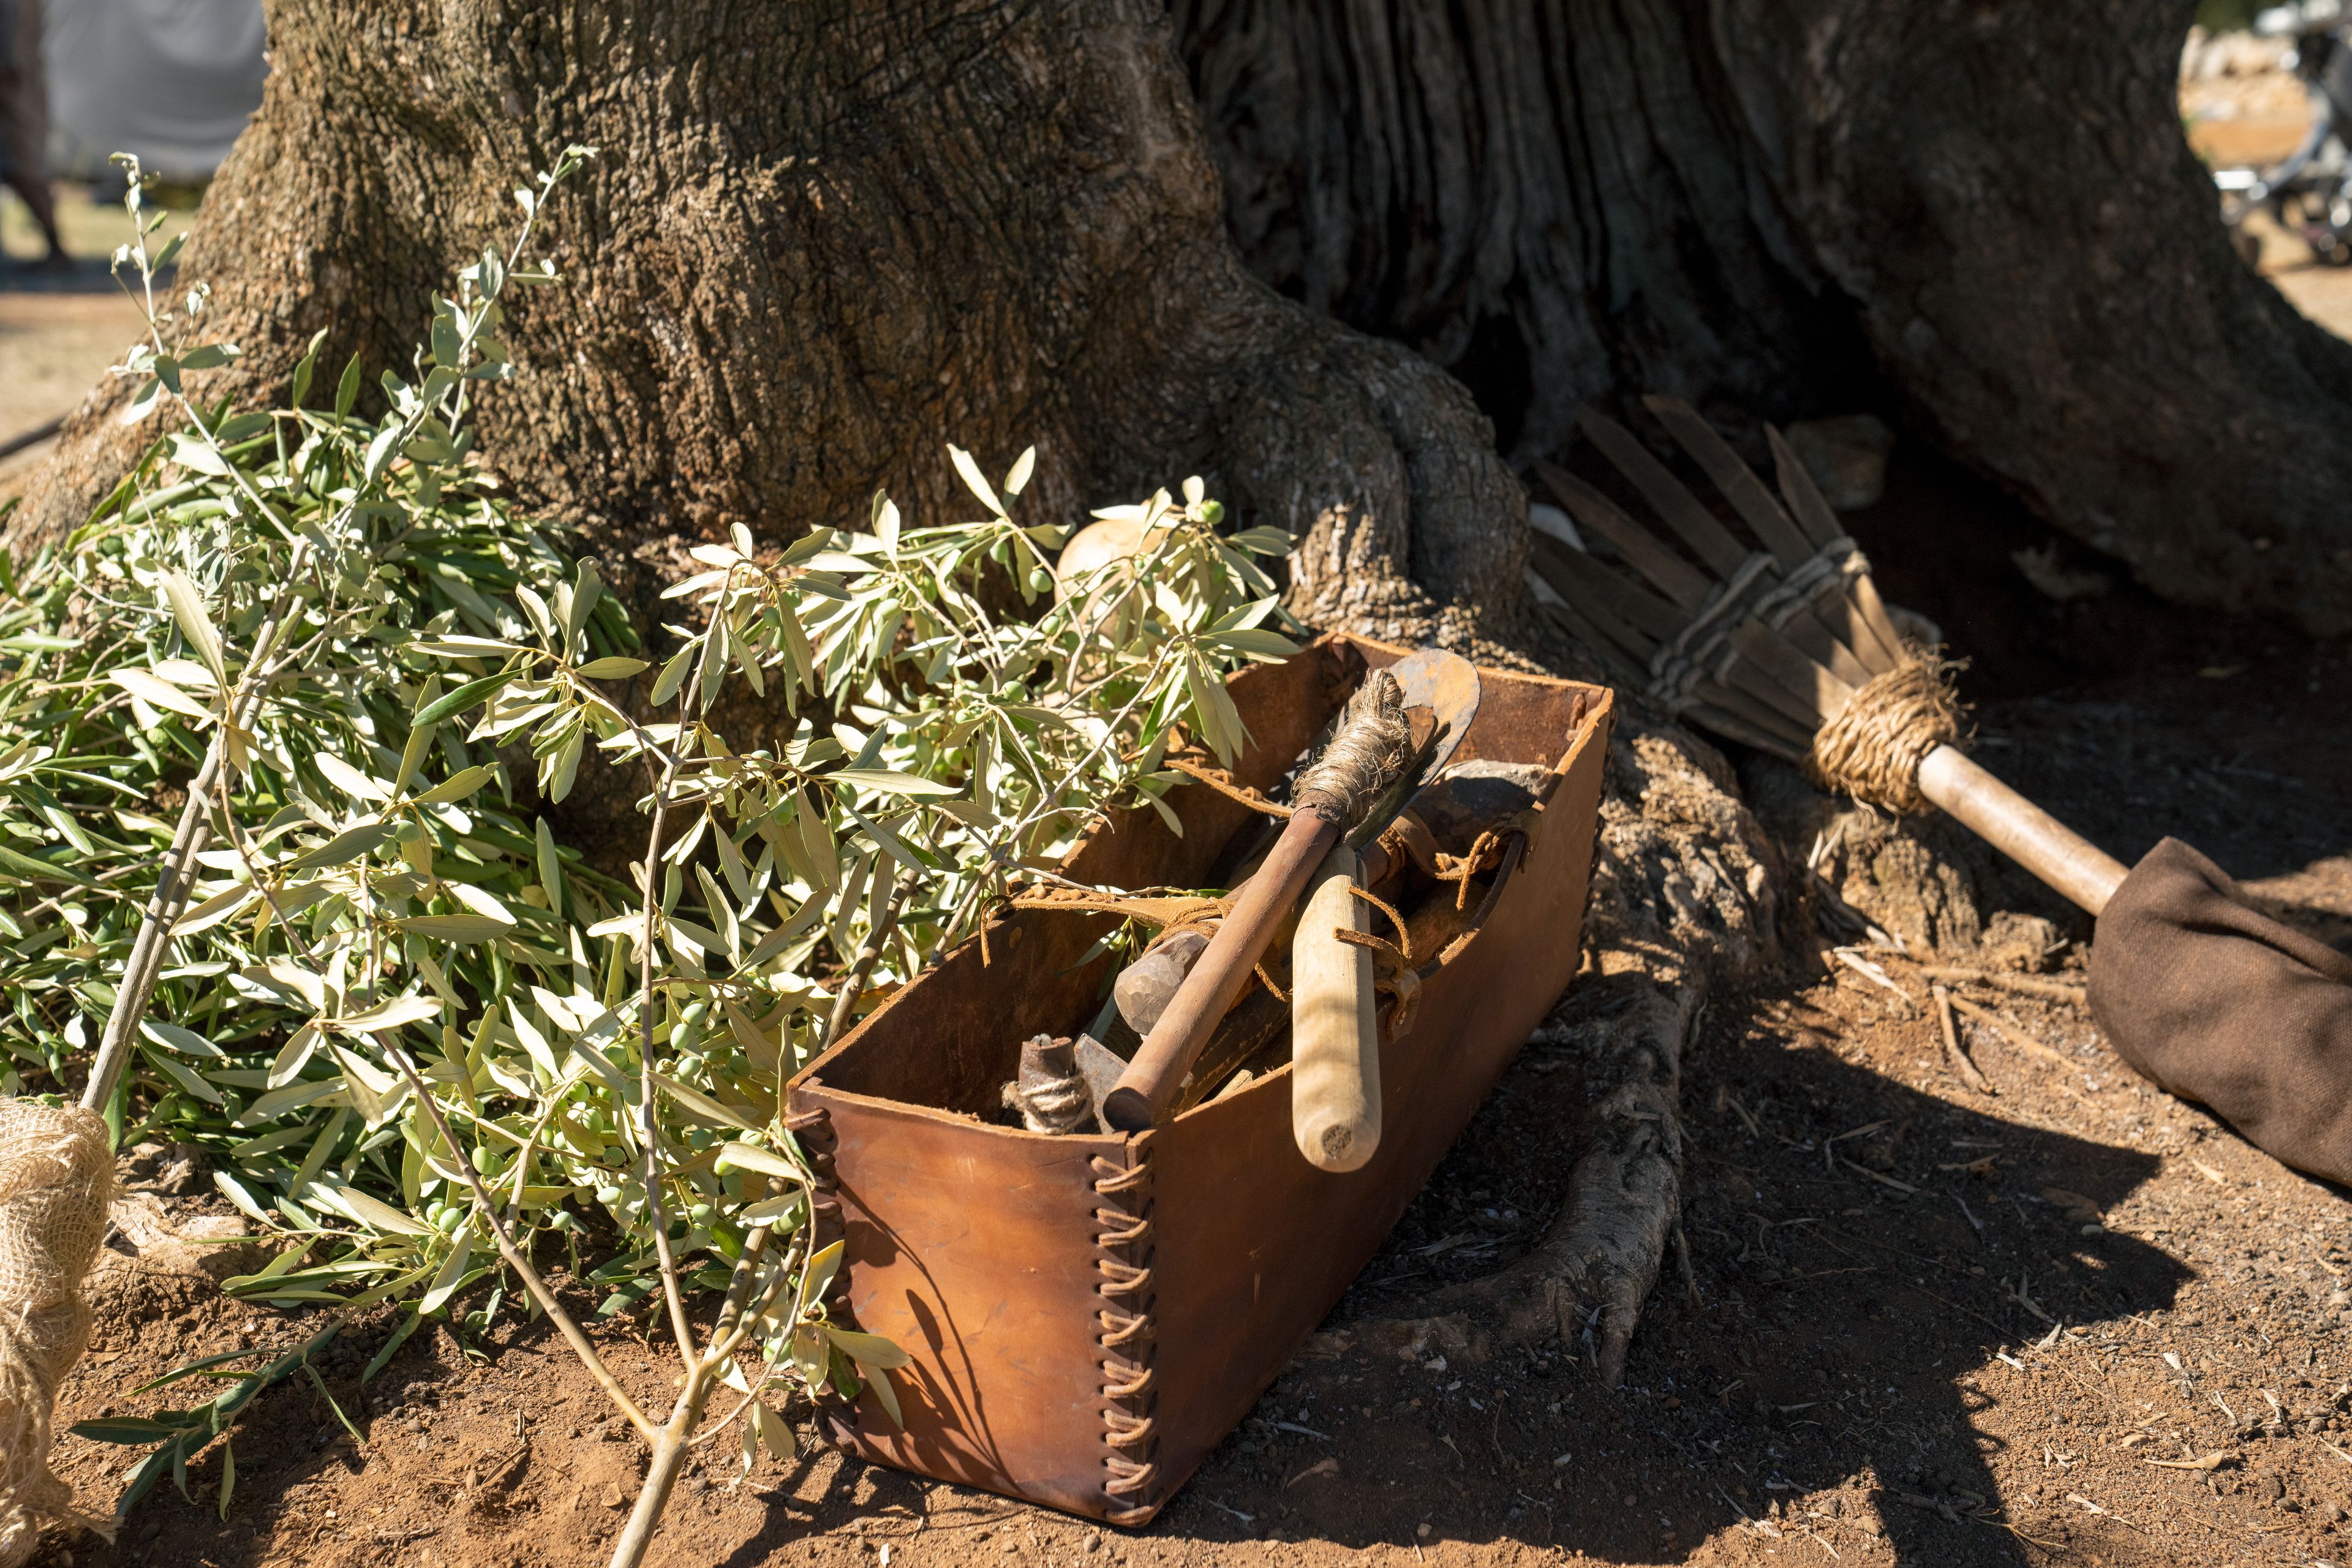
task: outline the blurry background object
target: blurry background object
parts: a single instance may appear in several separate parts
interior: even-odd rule
[[[259,104],[265,75],[264,21],[260,0],[70,0],[49,14],[45,48],[51,112],[49,152],[53,176],[119,186],[120,174],[107,160],[116,151],[137,153],[148,171],[168,183],[200,183],[209,178]]]
[[[46,163],[47,109],[42,58],[43,11],[41,0],[0,0],[0,180],[25,200],[46,240],[49,263],[63,262],[66,250],[58,228]]]
[[[1826,417],[1795,422],[1784,432],[1789,444],[1833,509],[1843,511],[1874,506],[1883,497],[1888,459],[1894,444],[1894,432],[1878,418],[1866,414]]]
[[[2212,59],[2232,45],[2259,68],[2263,63],[2294,73],[2307,93],[2306,132],[2284,162],[2271,164],[2216,166],[2213,171],[2224,216],[2242,259],[2257,267],[2263,259],[2262,234],[2248,221],[2261,212],[2276,229],[2301,239],[2319,261],[2334,265],[2352,264],[2352,151],[2347,151],[2347,130],[2352,130],[2352,26],[2343,0],[2300,0],[2263,10],[2252,20],[2252,35],[2230,34],[2204,45],[2197,68],[2221,76],[2241,64],[2236,58]]]

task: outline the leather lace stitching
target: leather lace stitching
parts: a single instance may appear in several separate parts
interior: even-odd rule
[[[1099,1205],[1095,1210],[1097,1293],[1106,1304],[1098,1310],[1097,1344],[1101,1352],[1104,1491],[1116,1503],[1132,1504],[1106,1513],[1111,1523],[1139,1523],[1152,1512],[1151,1492],[1158,1479],[1153,1299],[1151,1293],[1153,1250],[1150,1159],[1147,1152],[1132,1168],[1123,1168],[1097,1155],[1091,1161]]]

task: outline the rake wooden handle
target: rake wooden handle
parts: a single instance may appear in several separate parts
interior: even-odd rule
[[[2099,915],[2127,872],[2126,868],[1951,746],[1944,744],[1929,753],[1918,769],[1917,781],[1920,793],[2029,871],[2094,916]]]

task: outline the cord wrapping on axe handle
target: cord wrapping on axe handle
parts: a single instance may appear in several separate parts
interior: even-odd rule
[[[1383,669],[1373,673],[1349,700],[1328,746],[1301,774],[1293,794],[1294,812],[1255,874],[1235,890],[1233,907],[1146,1037],[1101,1109],[1104,1121],[1122,1131],[1143,1131],[1170,1110],[1202,1047],[1244,985],[1278,926],[1333,845],[1377,809],[1396,787],[1415,754],[1402,688],[1394,676]]]
[[[1385,671],[1376,671],[1349,701],[1328,747],[1298,775],[1293,799],[1304,809],[1328,809],[1314,804],[1319,795],[1337,803],[1338,824],[1343,830],[1357,826],[1380,795],[1394,784],[1412,754],[1412,739],[1399,682]]]

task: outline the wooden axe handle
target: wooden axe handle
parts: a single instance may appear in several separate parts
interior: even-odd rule
[[[1356,855],[1343,844],[1333,848],[1315,872],[1292,948],[1293,1122],[1295,1142],[1309,1163],[1327,1172],[1344,1173],[1361,1168],[1377,1150],[1381,1132],[1380,1050],[1373,955],[1369,948],[1341,941],[1339,932],[1366,930],[1365,906],[1352,895],[1359,867]]]
[[[1170,1110],[1202,1047],[1238,996],[1285,917],[1340,836],[1345,804],[1331,795],[1310,795],[1303,798],[1258,869],[1240,889],[1234,906],[1139,1048],[1101,1109],[1105,1120],[1120,1131],[1144,1131]]]

